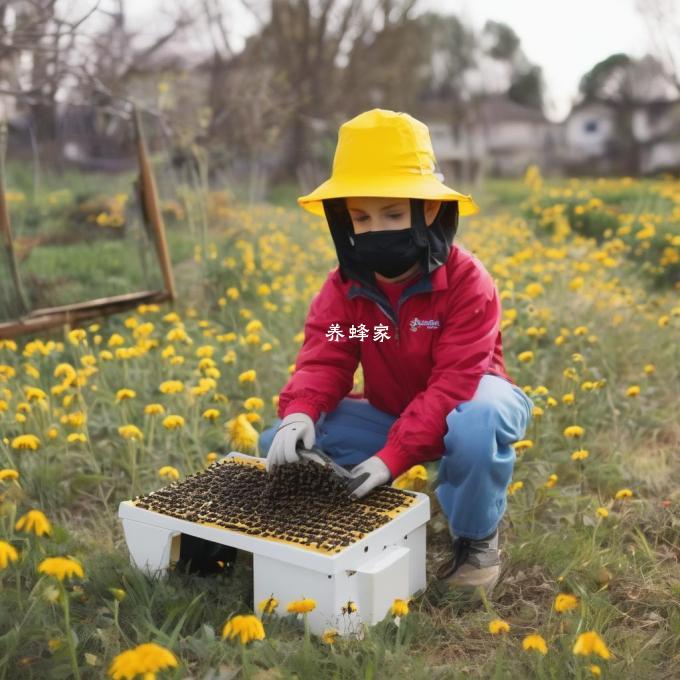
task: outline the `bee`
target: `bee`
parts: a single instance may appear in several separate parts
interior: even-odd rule
[[[357,607],[355,603],[353,601],[349,600],[342,608],[342,614],[345,615],[349,615],[356,612],[357,611]]]

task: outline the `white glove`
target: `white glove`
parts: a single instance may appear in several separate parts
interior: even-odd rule
[[[296,462],[300,460],[299,455],[296,450],[299,441],[302,440],[305,448],[311,448],[315,443],[315,427],[314,422],[310,416],[304,413],[291,413],[282,420],[273,439],[265,461],[266,472],[271,472],[276,465]]]
[[[351,476],[347,487],[352,499],[362,498],[376,487],[390,481],[391,477],[390,471],[386,464],[378,457],[374,455],[352,469]]]

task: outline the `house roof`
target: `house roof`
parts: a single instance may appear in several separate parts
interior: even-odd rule
[[[636,102],[634,107],[638,110],[645,110],[652,121],[662,117],[673,110],[680,105],[680,98],[672,100],[665,99],[641,100]],[[619,106],[617,102],[606,99],[590,99],[583,100],[573,105],[567,117],[567,119],[575,113],[583,109],[594,108],[605,108],[614,110]]]
[[[476,104],[470,103],[460,105],[464,108],[475,108],[479,110],[479,114],[487,124],[496,124],[506,122],[526,122],[546,124],[549,122],[541,111],[512,101],[502,94],[493,94],[485,97]],[[422,102],[419,108],[420,116],[427,121],[440,121],[449,123],[454,122],[455,109],[449,101],[441,99],[429,99]]]
[[[481,103],[481,115],[488,124],[496,124],[506,122],[528,122],[545,124],[549,122],[541,110],[537,109],[520,104],[509,99],[505,96],[501,94],[494,94],[485,98]]]

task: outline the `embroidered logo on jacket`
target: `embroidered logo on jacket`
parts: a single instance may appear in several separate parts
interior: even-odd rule
[[[426,320],[417,318],[419,317],[415,317],[410,320],[409,324],[411,332],[416,332],[420,326],[430,330],[435,329],[440,327],[440,323],[439,319],[430,319]]]

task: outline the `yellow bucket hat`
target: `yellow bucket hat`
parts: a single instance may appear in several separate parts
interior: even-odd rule
[[[459,216],[476,214],[480,209],[470,195],[460,193],[442,183],[434,172],[436,162],[427,126],[408,114],[375,108],[361,114],[341,125],[333,163],[332,176],[310,193],[297,199],[300,206],[317,215],[325,216],[322,200],[354,196],[373,197],[415,198],[459,202]]]

